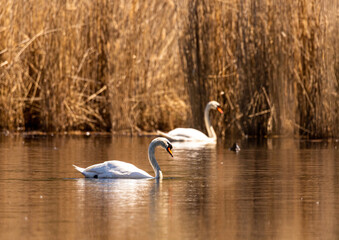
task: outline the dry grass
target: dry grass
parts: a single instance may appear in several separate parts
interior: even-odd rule
[[[289,0],[284,2],[272,0],[258,1],[223,0],[149,1],[132,0],[128,1],[89,0],[85,1],[72,0],[48,2],[40,0],[28,1],[21,0],[11,1],[0,0],[0,129],[19,130],[66,131],[75,130],[112,131],[152,131],[158,129],[167,130],[177,126],[192,125],[203,130],[202,113],[207,100],[215,99],[223,104],[226,115],[214,119],[219,132],[225,137],[231,134],[262,136],[267,135],[299,135],[313,137],[339,137],[339,73],[338,8],[337,3],[326,0],[321,1]]]

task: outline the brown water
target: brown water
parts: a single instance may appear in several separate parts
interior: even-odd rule
[[[0,136],[0,239],[253,239],[339,239],[339,143],[334,141],[329,143],[312,143],[293,140],[267,140],[261,143],[248,141],[239,142],[242,150],[237,154],[228,150],[232,142],[220,143],[216,146],[201,146],[197,149],[174,144],[173,159],[162,149],[157,149],[156,156],[166,179],[159,182],[152,180],[115,180],[85,179],[73,169],[72,163],[83,167],[106,160],[117,159],[131,163],[153,174],[147,159],[147,147],[152,138],[144,137],[106,137],[100,136],[82,137],[58,136],[40,137]]]

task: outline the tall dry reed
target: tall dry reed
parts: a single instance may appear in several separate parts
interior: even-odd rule
[[[0,127],[12,130],[18,129],[51,131],[80,130],[150,130],[158,128],[170,128],[186,120],[185,89],[181,84],[183,80],[180,67],[180,62],[176,61],[178,53],[175,5],[158,1],[58,1],[48,2],[40,0],[32,1],[2,1],[0,9],[0,61],[1,65],[0,108],[2,113],[0,117]]]
[[[224,121],[219,122],[218,126],[222,133],[226,135],[234,133],[253,136],[278,135],[292,136],[297,135],[312,137],[330,137],[338,136],[338,104],[339,100],[338,89],[338,78],[335,74],[338,68],[338,44],[337,37],[338,30],[337,5],[329,1],[287,1],[283,2],[274,0],[258,1],[254,0],[234,1],[193,1],[186,1],[185,22],[186,26],[182,36],[182,45],[185,67],[193,114],[197,114],[203,101],[213,98],[222,101],[227,111]],[[196,101],[196,95],[200,101]]]
[[[98,0],[88,1],[69,0],[48,2],[40,0],[0,0],[0,129],[16,130],[66,131],[70,130],[139,131],[167,130],[177,126],[193,126],[203,130],[203,110],[207,101],[214,99],[222,103],[225,113],[222,117],[211,116],[218,133],[225,137],[231,134],[256,136],[275,135],[319,137],[339,137],[339,112],[338,5],[328,0],[319,1],[229,0],[143,1],[139,0],[119,1]]]

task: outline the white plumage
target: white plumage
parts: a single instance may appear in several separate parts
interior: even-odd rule
[[[202,132],[198,130],[191,128],[177,128],[167,133],[161,132],[162,131],[157,131],[158,135],[165,137],[172,141],[199,141],[203,142],[210,143],[216,142],[217,137],[213,128],[210,122],[209,113],[210,109],[215,109],[219,111],[221,113],[223,113],[219,103],[215,101],[211,101],[206,105],[204,113],[204,119],[206,127],[208,134],[208,136]]]
[[[74,165],[73,166],[86,177],[93,178],[153,178],[152,176],[143,170],[139,169],[135,165],[128,163],[116,160],[111,160],[113,161],[106,161],[106,162],[93,165],[86,168],[82,168]]]
[[[171,143],[165,138],[160,137],[155,139],[151,142],[149,146],[148,153],[149,161],[155,173],[155,177],[152,176],[143,170],[136,167],[135,165],[121,161],[115,160],[108,161],[90,166],[86,168],[82,168],[74,165],[75,169],[82,173],[85,177],[90,178],[128,178],[133,179],[148,178],[162,178],[162,173],[160,168],[156,160],[154,155],[156,146],[160,146],[166,149],[169,154],[173,157],[171,149],[172,149]]]

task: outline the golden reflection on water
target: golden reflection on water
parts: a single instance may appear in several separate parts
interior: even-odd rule
[[[78,238],[87,239],[232,239],[339,239],[339,180],[338,151],[334,145],[312,144],[291,140],[268,140],[261,143],[246,141],[241,142],[241,150],[238,154],[228,151],[229,143],[220,143],[216,146],[173,146],[174,159],[169,158],[166,152],[157,151],[156,156],[165,177],[162,181],[148,180],[139,180],[85,179],[72,168],[73,163],[84,166],[112,159],[117,159],[132,163],[152,174],[152,170],[147,159],[147,148],[151,138],[49,137],[33,139],[0,137],[1,174],[0,181],[0,239],[74,239]]]

